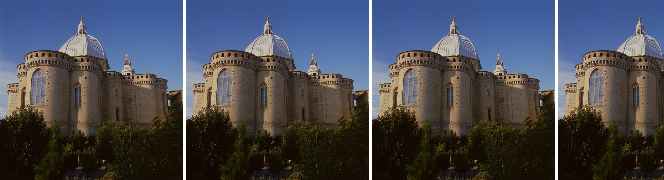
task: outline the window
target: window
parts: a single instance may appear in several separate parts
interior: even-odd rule
[[[31,84],[31,104],[35,105],[42,104],[44,100],[45,94],[45,77],[41,70],[37,69],[32,75]]]
[[[405,74],[403,82],[404,87],[403,90],[403,100],[405,105],[412,105],[416,102],[417,94],[417,80],[415,74],[412,70],[408,70]]]
[[[449,84],[447,90],[447,101],[448,107],[452,108],[454,101],[454,92],[453,88],[451,84]]]
[[[632,89],[632,94],[633,106],[636,107],[639,105],[640,95],[639,87],[638,85],[634,85]]]
[[[602,102],[603,97],[604,81],[602,73],[598,70],[594,70],[591,74],[590,78],[589,87],[589,104],[593,106],[595,106],[601,104]]]
[[[80,85],[76,85],[74,88],[73,96],[74,106],[75,108],[79,108],[80,107],[81,99],[81,92]]]
[[[222,71],[219,75],[217,81],[217,104],[220,105],[227,105],[230,101],[230,89],[231,79],[229,73],[226,71]]]
[[[261,85],[261,87],[259,89],[259,103],[261,107],[266,107],[267,105],[267,87],[265,85]]]

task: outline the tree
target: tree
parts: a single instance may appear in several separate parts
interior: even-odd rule
[[[2,159],[4,166],[0,173],[8,179],[34,179],[35,174],[34,169],[44,156],[46,154],[50,137],[49,133],[41,113],[31,108],[19,110],[13,113],[0,122],[0,130],[2,130],[0,137],[3,137],[0,147],[3,153],[0,155]]]
[[[39,163],[35,170],[36,175],[34,179],[41,180],[60,179],[63,177],[65,168],[65,161],[64,157],[65,155],[64,151],[63,140],[59,133],[55,130],[51,134],[51,136],[48,145],[48,151],[44,157]]]
[[[416,121],[414,115],[410,112],[402,108],[395,108],[388,111],[374,120],[372,125],[373,131],[373,176],[377,179],[407,179],[406,167],[415,159],[417,154],[420,136],[419,129]]]
[[[189,170],[187,179],[218,179],[220,176],[220,165],[227,160],[230,155],[234,152],[234,146],[236,139],[237,130],[233,127],[231,122],[227,113],[213,109],[207,109],[191,117],[187,122],[187,166]]]
[[[604,152],[609,134],[607,129],[602,123],[600,115],[593,109],[589,105],[576,110],[559,121],[559,171],[561,179],[593,179],[592,163],[599,161]]]
[[[422,129],[421,141],[419,145],[419,152],[415,159],[413,163],[408,166],[408,179],[412,180],[429,179],[434,179],[438,174],[440,170],[436,161],[438,159],[437,154],[433,152],[433,148],[431,141],[431,128],[426,124]]]
[[[620,146],[618,141],[619,135],[617,130],[615,126],[610,126],[608,130],[609,133],[609,137],[607,142],[605,151],[601,158],[597,163],[593,165],[593,179],[598,180],[618,180],[623,179],[623,177],[625,170],[621,164],[622,164],[624,156],[623,154],[624,148]]]

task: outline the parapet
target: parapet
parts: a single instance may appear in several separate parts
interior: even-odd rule
[[[19,87],[19,83],[11,83],[7,85],[7,92],[11,94],[12,93],[18,93],[19,89],[18,91]]]
[[[564,86],[565,92],[568,93],[576,93],[577,91],[577,83],[566,83]]]
[[[193,86],[193,91],[198,93],[203,92],[204,92],[205,88],[205,83],[194,83]]]
[[[25,54],[24,58],[25,60],[25,64],[27,67],[48,66],[58,67],[70,70],[72,68],[72,64],[75,60],[70,56],[64,53],[58,51],[46,50],[37,50]]]
[[[382,93],[389,93],[391,88],[391,83],[380,83],[379,86],[379,92]]]

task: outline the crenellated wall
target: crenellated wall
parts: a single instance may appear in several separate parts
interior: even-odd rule
[[[479,60],[462,56],[443,56],[434,52],[419,50],[412,50],[399,53],[394,64],[389,65],[390,82],[379,84],[380,104],[381,114],[393,107],[404,107],[415,113],[416,119],[420,125],[429,124],[436,133],[442,130],[450,130],[460,135],[466,135],[477,121],[491,121],[516,126],[524,126],[525,120],[537,118],[539,98],[539,80],[524,74],[504,74],[499,76],[487,71],[481,71]],[[410,105],[404,104],[404,77],[407,72],[415,72],[416,82],[416,102]],[[448,100],[448,92],[450,96]]]
[[[18,83],[9,84],[9,112],[11,113],[27,106],[33,107],[43,114],[48,126],[58,127],[63,132],[69,134],[79,131],[87,135],[94,135],[98,126],[105,121],[117,121],[151,127],[154,117],[164,118],[166,113],[165,99],[163,95],[166,89],[166,80],[159,78],[152,74],[147,74],[124,76],[114,71],[107,71],[109,66],[106,59],[89,56],[79,56],[73,57],[61,52],[48,50],[31,51],[25,55],[24,63],[17,65],[17,75]],[[33,75],[37,70],[44,73],[45,81],[44,86],[45,94],[43,104],[32,104],[30,100],[32,87],[31,83]],[[75,102],[75,88],[80,89],[80,102]]]
[[[207,107],[212,107],[228,111],[234,125],[244,124],[250,132],[254,132],[263,130],[272,135],[280,135],[288,125],[297,122],[317,123],[326,126],[334,127],[340,119],[351,118],[353,81],[338,74],[319,74],[313,76],[301,71],[296,71],[293,60],[276,56],[264,56],[258,57],[248,52],[233,50],[224,50],[212,54],[209,64],[203,65],[203,76],[204,82],[194,84],[193,90],[194,96],[194,115]],[[232,80],[230,89],[231,95],[231,102],[227,105],[217,104],[217,92],[219,92],[217,78],[222,71],[229,72]],[[260,102],[260,87],[265,87],[267,91],[267,102],[264,106]]]

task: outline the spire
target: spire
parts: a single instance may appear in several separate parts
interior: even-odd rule
[[[87,32],[86,33],[86,28],[84,23],[83,16],[82,17],[81,15],[80,20],[77,30],[77,34],[86,34]]]
[[[638,17],[637,20],[637,22],[635,30],[635,34],[646,34],[644,25],[643,25],[641,21],[641,17]]]
[[[494,72],[495,75],[504,75],[506,74],[506,70],[505,69],[503,60],[501,55],[499,54],[501,53],[497,53],[496,62],[496,66]]]
[[[497,53],[496,65],[499,65],[503,66],[503,61],[501,56],[500,53]]]
[[[451,22],[449,26],[449,34],[459,34],[457,28],[457,26],[455,21],[455,17],[454,16],[451,18]]]
[[[128,54],[125,53],[123,59],[123,65],[131,65],[131,62],[130,62]]]
[[[265,21],[263,34],[273,34],[271,24],[269,20],[270,20],[269,17],[270,16],[268,16]]]
[[[317,67],[317,61],[315,56],[314,53],[312,53],[310,58],[309,65],[316,65]]]
[[[128,54],[124,54],[123,61],[123,68],[121,74],[126,76],[131,75],[135,73],[134,69],[132,65],[129,57]]]
[[[320,74],[320,69],[317,63],[317,60],[313,52],[311,55],[311,57],[309,63],[309,67],[307,73],[308,74],[312,76],[318,76],[316,75]]]

